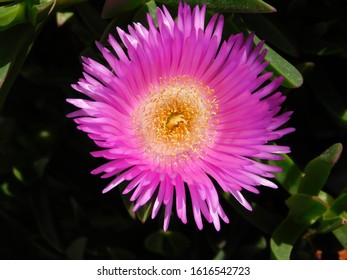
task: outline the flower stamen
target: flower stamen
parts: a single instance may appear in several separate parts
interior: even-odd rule
[[[172,131],[172,130],[180,125],[180,123],[186,124],[188,122],[185,119],[183,114],[178,113],[174,113],[170,115],[167,121],[166,126],[168,129]]]
[[[152,88],[150,92],[140,103],[134,115],[134,125],[136,133],[142,141],[148,155],[162,163],[173,163],[172,159],[187,159],[193,154],[197,154],[201,151],[203,146],[212,141],[215,122],[214,117],[217,113],[218,106],[213,90],[207,86],[187,76],[179,76],[166,80],[162,79],[160,85]]]

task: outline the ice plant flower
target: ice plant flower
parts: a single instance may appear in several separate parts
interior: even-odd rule
[[[148,29],[139,23],[129,27],[127,32],[118,28],[118,33],[125,49],[110,35],[108,39],[111,51],[97,42],[98,48],[109,65],[109,68],[89,58],[83,58],[84,77],[72,88],[86,95],[88,99],[67,99],[79,109],[69,115],[88,136],[102,149],[91,154],[95,157],[104,157],[108,162],[94,170],[93,174],[103,173],[104,178],[115,177],[102,192],[108,192],[123,182],[127,182],[123,194],[132,193],[130,200],[135,202],[133,212],[151,200],[153,201],[152,218],[156,216],[161,207],[165,208],[164,217],[164,230],[168,229],[172,208],[176,208],[176,213],[183,223],[187,222],[186,206],[189,194],[194,218],[199,230],[203,227],[202,216],[220,230],[220,218],[228,224],[228,218],[221,207],[218,190],[230,193],[247,209],[252,209],[242,194],[243,189],[258,194],[257,186],[277,187],[269,178],[274,178],[273,173],[281,171],[278,167],[267,165],[260,160],[281,160],[280,154],[289,152],[289,147],[274,145],[269,141],[275,140],[292,131],[292,128],[281,128],[289,119],[291,112],[281,113],[281,105],[286,98],[276,90],[284,80],[280,77],[269,80],[273,73],[263,72],[268,65],[264,60],[267,50],[262,50],[263,42],[253,47],[253,36],[233,35],[226,41],[222,41],[223,17],[215,14],[205,26],[206,5],[192,9],[186,4],[180,4],[176,22],[166,8],[157,9],[158,28],[148,14]]]

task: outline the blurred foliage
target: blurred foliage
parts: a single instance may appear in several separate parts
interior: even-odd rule
[[[102,196],[101,191],[107,182],[88,173],[103,162],[88,155],[95,148],[91,140],[75,129],[73,122],[64,116],[74,109],[64,101],[67,97],[79,96],[70,87],[81,75],[80,55],[85,55],[100,59],[94,43],[96,39],[107,45],[105,39],[110,31],[115,35],[115,26],[125,28],[134,21],[144,22],[147,11],[154,17],[156,7],[164,3],[174,15],[177,11],[178,0],[138,1],[35,0],[27,1],[0,0],[0,130],[0,258],[7,259],[179,259],[340,259],[347,247],[347,156],[343,149],[346,143],[347,105],[346,90],[344,81],[347,68],[347,2],[343,0],[298,0],[282,1],[238,0],[208,1],[208,16],[218,11],[226,16],[224,37],[236,32],[256,32],[256,41],[265,40],[269,51],[266,59],[272,63],[268,70],[285,77],[282,91],[287,94],[286,109],[295,111],[289,125],[296,128],[296,132],[281,139],[278,144],[290,145],[293,152],[282,161],[271,163],[282,167],[284,171],[275,175],[280,187],[277,191],[261,188],[261,195],[245,194],[255,210],[248,212],[231,197],[223,194],[222,204],[231,221],[218,232],[209,224],[200,232],[194,224],[192,213],[188,213],[189,223],[183,226],[173,214],[169,232],[162,232],[162,213],[154,220],[148,219],[151,203],[136,214],[131,212],[132,205],[117,190]],[[189,0],[191,5],[205,1]]]

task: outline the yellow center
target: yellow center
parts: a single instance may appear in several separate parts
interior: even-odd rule
[[[133,117],[135,130],[137,135],[141,140],[148,155],[162,163],[174,162],[178,159],[186,159],[193,154],[199,156],[203,147],[212,141],[214,132],[213,129],[214,125],[213,116],[217,113],[218,107],[213,90],[200,82],[186,76],[180,76],[166,80],[162,80],[159,86],[153,87],[148,95],[142,99]]]
[[[175,128],[179,126],[180,123],[186,123],[186,120],[184,119],[184,115],[179,113],[174,113],[169,116],[169,117],[166,124],[167,128],[171,130],[171,131]]]

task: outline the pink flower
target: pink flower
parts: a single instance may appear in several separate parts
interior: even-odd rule
[[[267,50],[262,50],[263,42],[253,48],[253,35],[245,39],[242,34],[231,35],[227,41],[222,41],[223,17],[215,14],[205,27],[205,6],[192,9],[186,4],[179,5],[177,21],[173,19],[166,8],[158,9],[158,29],[148,14],[149,29],[136,22],[127,32],[116,29],[127,51],[110,35],[108,40],[112,51],[96,43],[111,69],[89,58],[83,58],[84,76],[72,87],[90,98],[67,100],[80,109],[70,115],[78,125],[102,150],[93,152],[92,156],[105,158],[108,162],[94,170],[93,174],[104,173],[103,178],[116,177],[102,192],[107,192],[125,181],[129,182],[123,194],[132,192],[131,201],[135,201],[134,212],[153,198],[152,219],[156,216],[161,206],[165,207],[164,230],[168,229],[172,208],[176,207],[176,213],[183,223],[187,222],[187,198],[190,194],[194,218],[199,230],[203,227],[202,216],[219,231],[221,218],[225,223],[229,221],[221,206],[217,189],[232,194],[247,210],[252,209],[242,194],[243,189],[259,194],[257,187],[261,185],[273,188],[277,187],[269,178],[274,178],[273,172],[280,172],[280,168],[263,163],[259,160],[280,160],[280,154],[291,152],[288,147],[269,144],[269,141],[275,140],[294,130],[293,128],[279,128],[289,120],[291,112],[279,113],[285,98],[280,92],[275,92],[282,82],[282,76],[269,81],[272,73],[263,73],[268,64],[264,59]],[[211,177],[219,184],[216,188]]]

